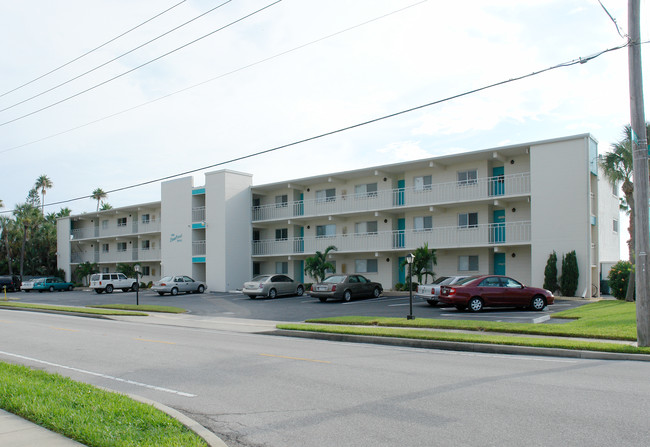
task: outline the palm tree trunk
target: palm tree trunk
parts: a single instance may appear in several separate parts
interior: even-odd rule
[[[5,242],[7,259],[8,268],[8,272],[10,276],[13,276],[13,270],[11,260],[10,248],[9,244],[8,233],[5,228],[4,234],[5,238]]]
[[[25,249],[26,243],[27,229],[27,225],[23,223],[23,237],[21,246],[20,259],[20,277],[22,282],[24,270],[24,265]]]

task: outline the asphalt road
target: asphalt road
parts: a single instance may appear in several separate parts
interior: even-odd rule
[[[647,416],[650,412],[650,366],[647,362],[589,360],[466,353],[301,339],[238,332],[216,328],[197,329],[147,323],[147,317],[116,321],[0,309],[0,359],[57,372],[70,377],[121,392],[136,394],[166,404],[192,417],[217,434],[231,447],[342,446],[505,446],[646,446],[650,435]],[[210,317],[196,317],[205,322]]]
[[[150,291],[143,291],[138,294],[137,301],[141,304],[177,306],[184,308],[194,315],[227,317],[292,322],[304,321],[304,319],[349,315],[392,317],[406,317],[410,311],[410,307],[408,294],[400,296],[382,296],[377,299],[358,299],[347,303],[340,301],[328,301],[324,303],[307,295],[300,297],[284,297],[273,299],[258,298],[253,300],[240,293],[212,293],[179,295],[175,297],[168,295],[162,296]],[[586,303],[589,301],[556,299],[556,304],[549,306],[541,312],[526,311],[499,308],[487,309],[477,314],[466,311],[459,311],[452,307],[433,307],[413,297],[413,315],[418,318],[471,319],[514,322],[537,322],[561,324],[567,320],[549,320],[548,316],[555,312],[566,310]],[[8,296],[27,302],[82,306],[98,304],[136,304],[136,293],[116,291],[109,295],[104,293],[99,294],[89,291],[72,291],[74,292],[15,293]]]

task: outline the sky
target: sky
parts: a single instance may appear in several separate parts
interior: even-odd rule
[[[469,0],[455,3],[432,0],[155,0],[35,0],[33,2],[0,2],[0,40],[4,51],[0,63],[0,196],[7,212],[25,200],[36,179],[45,173],[54,184],[45,197],[46,211],[55,212],[66,206],[75,214],[94,211],[97,203],[89,197],[50,207],[46,204],[88,196],[97,188],[109,191],[153,181],[147,185],[108,194],[107,202],[116,207],[160,200],[160,183],[154,180],[219,164],[193,174],[195,187],[204,184],[203,173],[224,168],[252,174],[255,185],[346,170],[587,133],[597,138],[601,154],[622,137],[622,128],[630,120],[627,49],[608,52],[585,63],[557,69],[314,140],[232,163],[228,161],[317,136],[582,58],[625,44],[627,28],[627,1],[602,0],[613,21],[596,0]],[[650,38],[647,1],[641,1],[642,41]],[[648,46],[642,46],[643,72],[650,73]],[[216,9],[178,29],[170,31],[220,5]]]

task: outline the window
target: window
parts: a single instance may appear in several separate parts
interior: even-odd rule
[[[359,222],[355,224],[355,234],[377,234],[378,226],[376,221],[369,221],[365,222]]]
[[[127,248],[127,243],[125,242],[118,242],[117,245],[117,251],[120,252],[126,252]]]
[[[369,183],[367,184],[355,185],[355,196],[358,198],[373,197],[377,197],[377,183]]]
[[[276,273],[279,274],[287,274],[288,272],[288,262],[276,262]]]
[[[478,225],[478,213],[462,213],[458,215],[458,226],[461,228],[476,228]]]
[[[276,208],[283,208],[288,206],[288,195],[284,194],[286,195],[281,195],[275,196],[275,204]]]
[[[472,170],[462,171],[457,173],[458,185],[462,186],[473,185],[477,184],[477,170],[476,169]]]
[[[414,177],[414,190],[417,191],[430,190],[432,186],[432,178],[431,174],[426,176],[422,176]]]
[[[143,214],[141,217],[141,222],[144,224],[149,224],[150,220],[150,214]]]
[[[619,230],[619,221],[617,219],[613,219],[613,232],[618,234]]]
[[[258,262],[253,262],[253,276],[256,276],[260,274],[261,270],[261,264]]]
[[[102,253],[108,253],[109,251],[109,244],[102,244]]]
[[[319,202],[327,202],[334,201],[335,199],[335,188],[330,188],[332,189],[328,189],[316,191],[316,201]]]
[[[288,238],[288,229],[284,228],[282,229],[276,229],[275,232],[275,237],[276,241],[287,240]]]
[[[619,189],[618,186],[619,186],[617,182],[614,182],[614,185],[612,185],[612,194],[616,197],[618,197],[618,193]]]
[[[150,248],[150,241],[148,240],[143,240],[141,246],[142,250],[149,250]]]
[[[108,225],[109,221],[107,220],[102,220],[102,229],[104,230],[108,229]]]
[[[329,275],[330,274],[334,274],[336,271],[336,261],[334,260],[328,260],[328,262],[332,265],[332,269],[329,269],[325,270],[325,273]]]
[[[118,218],[117,221],[117,226],[120,227],[125,227],[127,223],[127,218],[125,217],[121,218]]]
[[[421,216],[417,217],[414,217],[414,230],[417,231],[424,231],[431,230],[432,228],[432,216]]]
[[[336,233],[336,225],[334,224],[330,224],[326,225],[320,225],[316,227],[316,237],[334,237]]]
[[[110,268],[108,267],[103,267],[102,269],[102,273],[108,273],[110,270]]]
[[[377,259],[356,259],[355,262],[355,269],[357,273],[374,273],[378,272],[378,264]]]
[[[150,267],[148,266],[143,266],[142,269],[141,276],[149,276],[150,274]]]
[[[467,256],[463,255],[459,257],[459,262],[458,271],[478,271],[479,267],[479,259],[478,255],[471,255]]]

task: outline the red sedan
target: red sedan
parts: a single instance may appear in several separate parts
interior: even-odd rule
[[[554,296],[550,291],[540,288],[528,287],[511,278],[505,276],[492,275],[488,276],[479,276],[471,277],[460,283],[452,286],[441,286],[440,303],[453,305],[459,310],[469,309],[474,312],[480,311],[485,307],[499,306],[504,307],[511,307],[530,308],[537,311],[541,311],[548,305],[554,304]]]

